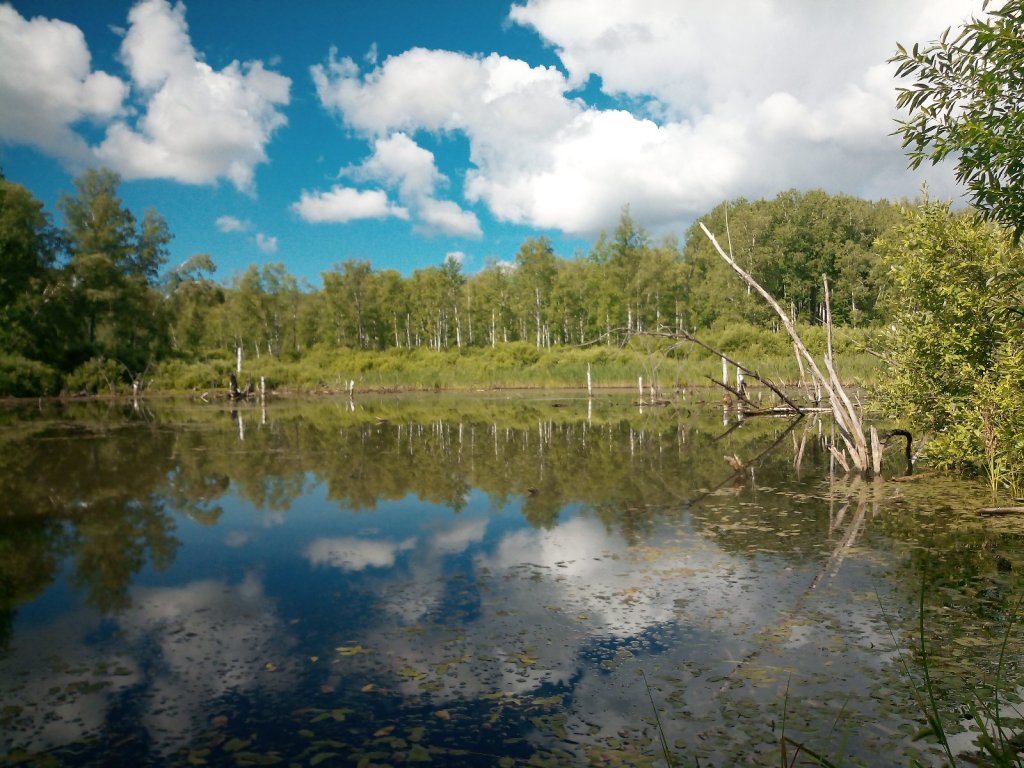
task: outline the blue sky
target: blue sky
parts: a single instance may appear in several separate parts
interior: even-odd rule
[[[20,0],[0,5],[0,162],[8,179],[28,186],[57,218],[55,201],[82,169],[106,165],[123,176],[122,198],[138,214],[152,206],[165,216],[173,233],[171,265],[199,252],[212,255],[222,281],[253,263],[283,262],[290,272],[316,285],[322,272],[351,257],[407,274],[456,254],[470,275],[492,260],[511,261],[525,237],[548,235],[563,258],[588,249],[599,231],[614,229],[623,205],[654,235],[677,234],[725,198],[773,196],[786,188],[818,188],[876,199],[914,197],[926,180],[933,196],[955,196],[951,167],[909,172],[893,131],[895,82],[886,60],[897,44],[928,40],[980,10],[980,3],[961,0],[636,0],[523,0],[519,2],[390,0],[282,3],[270,0],[125,1]]]

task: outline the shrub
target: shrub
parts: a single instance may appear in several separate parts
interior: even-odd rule
[[[114,393],[127,381],[126,377],[127,373],[123,365],[115,360],[102,357],[92,358],[81,365],[69,374],[65,383],[65,387],[69,392],[95,394],[102,391]]]
[[[0,396],[11,396],[20,397],[53,395],[59,393],[61,382],[60,373],[46,364],[16,355],[0,355]]]
[[[155,389],[178,391],[198,389],[202,390],[227,386],[227,372],[233,369],[233,363],[229,361],[208,361],[188,362],[181,360],[168,360],[160,364],[153,374],[152,385]]]

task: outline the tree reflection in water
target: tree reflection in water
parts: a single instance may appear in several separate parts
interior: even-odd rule
[[[532,760],[541,764],[652,763],[661,754],[642,670],[678,762],[771,761],[780,734],[774,728],[787,708],[793,735],[862,765],[905,764],[922,749],[908,738],[916,727],[879,599],[900,642],[911,642],[911,596],[925,573],[934,606],[968,606],[974,625],[996,628],[1017,588],[991,555],[1013,562],[1021,541],[1017,533],[949,524],[980,488],[942,486],[943,507],[924,483],[905,487],[829,477],[826,425],[764,419],[723,426],[721,415],[696,403],[637,411],[622,398],[502,397],[382,397],[351,404],[333,400],[273,402],[263,411],[167,401],[139,409],[91,403],[6,414],[0,426],[0,492],[8,505],[0,522],[1,746],[9,759],[102,763],[109,743],[135,763],[407,762],[429,758],[466,766]],[[953,675],[966,661],[955,653],[964,622],[942,621],[934,630],[944,641],[935,663]],[[959,689],[944,678],[939,687],[954,707]],[[831,732],[841,709],[846,740]]]

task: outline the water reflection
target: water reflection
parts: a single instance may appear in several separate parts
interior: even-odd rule
[[[197,404],[161,403],[142,409],[92,405],[46,412],[6,413],[0,426],[0,486],[9,502],[0,524],[0,602],[5,618],[0,661],[0,753],[13,760],[103,763],[112,743],[131,764],[215,764],[404,762],[429,758],[448,764],[645,764],[660,760],[662,734],[683,764],[777,763],[781,717],[789,712],[788,734],[838,759],[879,766],[929,758],[910,738],[918,724],[892,642],[911,645],[916,591],[925,577],[930,604],[947,612],[936,624],[938,685],[951,709],[959,700],[954,676],[968,646],[976,661],[989,646],[965,643],[960,608],[994,635],[1017,591],[1013,575],[995,561],[1017,562],[1019,533],[949,525],[970,503],[971,486],[942,487],[943,505],[926,486],[841,480],[828,475],[827,426],[756,419],[723,425],[713,409],[649,407],[640,415],[628,398],[383,398],[375,402],[284,402],[235,412]]]

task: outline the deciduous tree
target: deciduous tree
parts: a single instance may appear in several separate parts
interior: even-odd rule
[[[937,40],[925,44],[899,45],[892,61],[898,64],[897,76],[913,81],[898,89],[897,106],[910,114],[897,127],[913,169],[925,162],[937,163],[949,158],[954,159],[957,179],[966,186],[971,200],[984,217],[1009,227],[1018,241],[1024,232],[1024,190],[1020,184],[1024,168],[1024,17],[1024,0],[1007,0],[981,18],[975,18],[955,32],[948,28]]]

